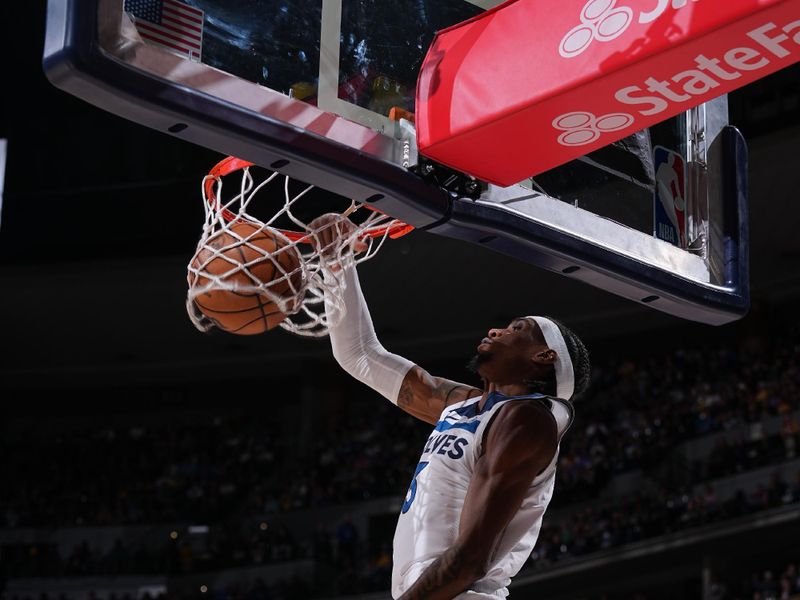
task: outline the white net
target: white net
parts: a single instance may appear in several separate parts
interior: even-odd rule
[[[201,238],[194,256],[188,266],[187,310],[194,325],[203,332],[215,327],[236,334],[261,333],[278,326],[300,336],[321,337],[344,316],[342,268],[368,260],[374,256],[389,236],[410,228],[402,222],[353,201],[342,214],[330,214],[305,222],[296,215],[322,211],[315,205],[298,210],[298,202],[308,197],[314,186],[303,186],[299,192],[292,189],[298,184],[287,176],[272,171],[258,184],[249,166],[243,166],[238,191],[232,198],[223,200],[223,176],[211,173],[203,181],[205,221]],[[282,205],[271,217],[261,220],[252,215],[254,206],[268,202],[281,178],[283,184]],[[327,228],[335,228],[337,235],[325,235],[329,246],[320,248],[322,236]],[[276,228],[280,224],[290,224],[292,231]],[[356,244],[367,249],[356,254],[353,250]],[[255,203],[254,198],[263,189],[262,197]],[[265,213],[264,206],[258,206],[259,214]],[[275,208],[266,206],[268,213]]]

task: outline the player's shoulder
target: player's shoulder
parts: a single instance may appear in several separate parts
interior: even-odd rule
[[[557,424],[548,406],[539,398],[521,399],[505,403],[494,417],[483,437],[483,451],[497,468],[504,469],[527,464],[535,466],[538,472],[550,461],[558,446],[558,429]]]
[[[550,406],[550,398],[536,395],[529,398],[519,398],[504,404],[492,420],[487,434],[495,438],[504,438],[507,443],[517,442],[524,445],[533,438],[541,440],[557,439],[558,427]]]
[[[503,422],[520,427],[528,426],[533,427],[556,427],[556,422],[551,409],[553,400],[547,396],[537,394],[529,397],[515,399],[503,405],[494,421]]]

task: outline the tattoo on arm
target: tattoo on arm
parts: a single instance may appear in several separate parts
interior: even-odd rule
[[[398,392],[397,405],[414,416],[430,423],[435,423],[446,405],[462,401],[472,394],[481,392],[472,387],[445,379],[434,377],[418,366],[414,366],[406,375]]]
[[[443,386],[445,391],[447,392],[444,398],[444,404],[449,405],[450,403],[464,400],[474,388],[468,386],[456,384],[449,384],[449,390],[447,385]]]
[[[402,408],[408,406],[412,403],[413,399],[413,394],[412,385],[407,377],[403,382],[399,391],[397,403]]]
[[[457,545],[446,551],[430,565],[408,591],[401,596],[400,600],[443,600],[452,598],[469,587],[474,582],[475,578],[471,571],[464,569],[466,565],[461,550]]]

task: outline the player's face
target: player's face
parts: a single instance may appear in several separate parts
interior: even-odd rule
[[[535,324],[529,319],[519,318],[513,320],[507,327],[490,329],[486,335],[477,346],[477,356],[474,364],[478,373],[486,380],[499,385],[515,383],[520,383],[526,378],[536,376],[539,369],[534,359],[537,353],[547,349]]]

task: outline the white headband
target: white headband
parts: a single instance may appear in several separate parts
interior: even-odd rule
[[[556,397],[563,399],[568,400],[573,396],[574,390],[574,372],[572,362],[563,336],[557,325],[552,321],[544,317],[536,316],[528,316],[527,318],[534,320],[538,325],[543,335],[545,342],[549,348],[555,351],[557,356],[554,366],[556,381]]]

